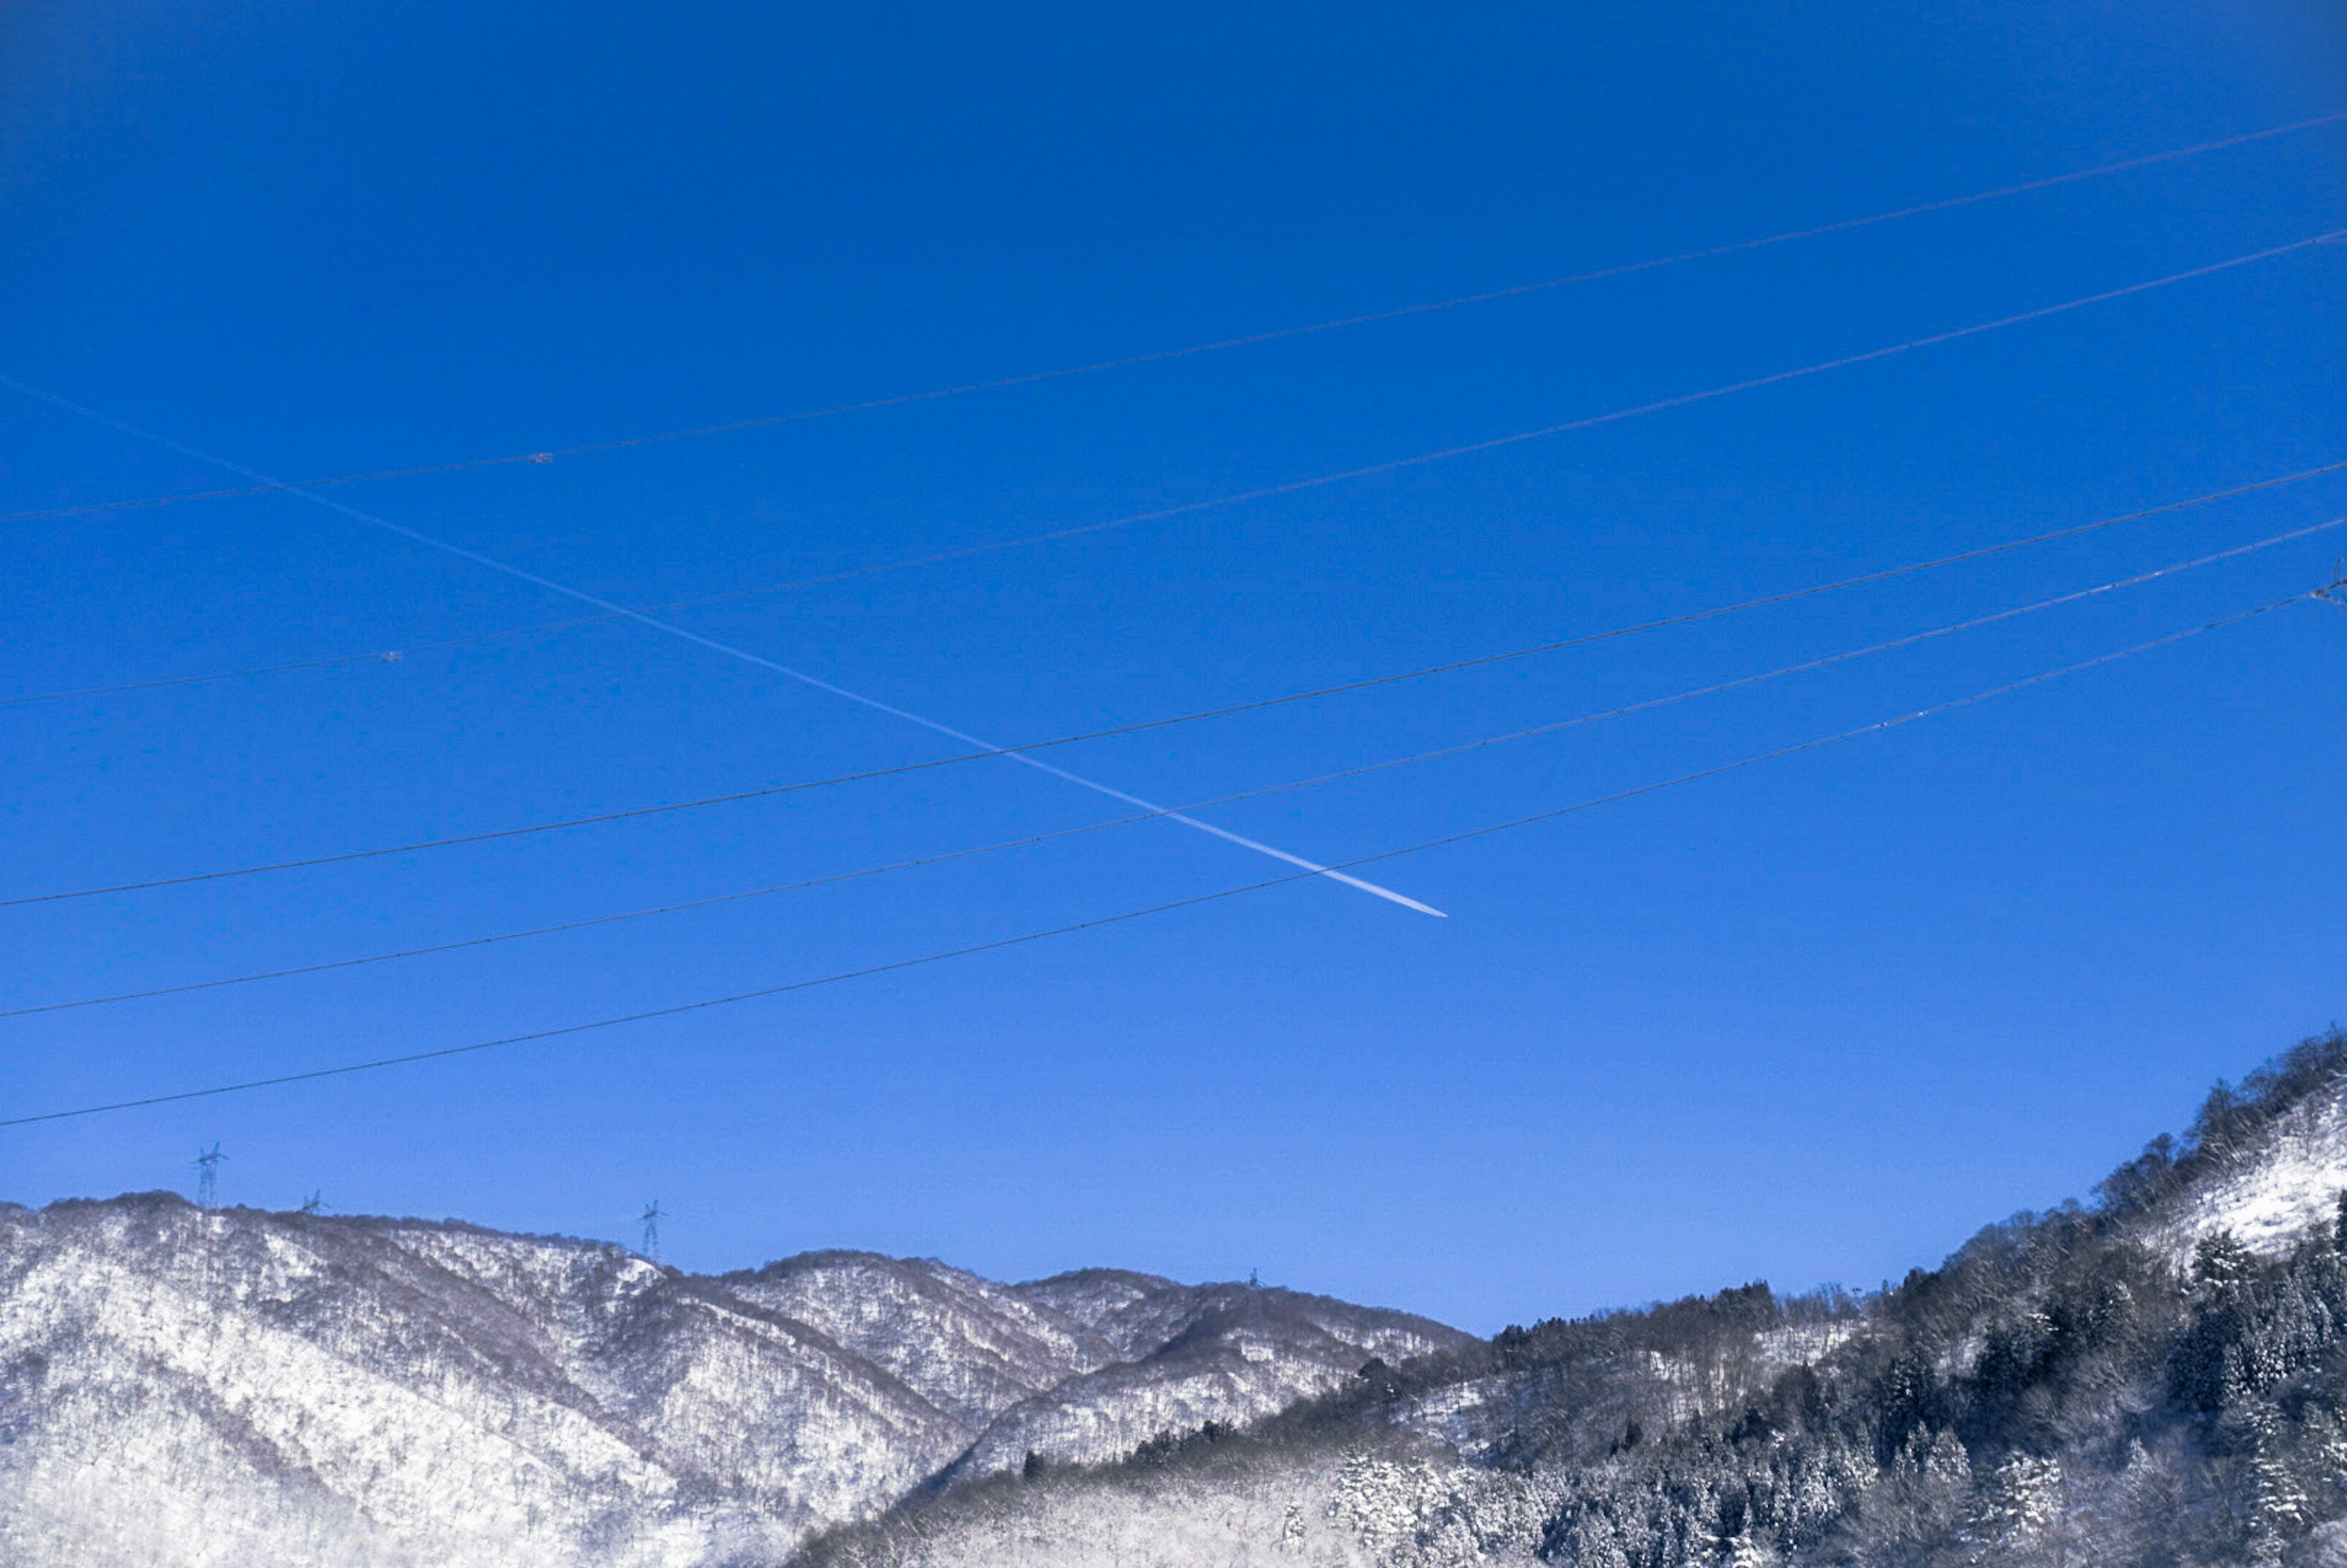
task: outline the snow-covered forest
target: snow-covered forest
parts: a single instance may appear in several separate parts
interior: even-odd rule
[[[1989,1225],[1943,1263],[1870,1296],[1780,1296],[1758,1283],[1651,1308],[1535,1324],[1398,1368],[1371,1363],[1341,1389],[1219,1442],[1169,1442],[1112,1468],[1037,1473],[907,1505],[878,1527],[839,1532],[815,1556],[866,1568],[979,1564],[1543,1562],[1577,1568],[1686,1568],[1692,1564],[2195,1566],[2347,1563],[2347,1038],[2332,1032],[2210,1096],[2185,1139],[2159,1138],[2086,1202]]]
[[[1241,1564],[1932,1567],[1986,1564],[2183,1568],[2347,1564],[2347,1036],[2333,1031],[2211,1095],[2184,1137],[2157,1139],[2085,1201],[1988,1225],[1944,1261],[1874,1293],[1785,1296],[1757,1281],[1675,1302],[1471,1337],[1407,1315],[1249,1285],[1194,1286],[1103,1268],[1005,1286],[933,1262],[822,1252],[724,1276],[692,1276],[607,1244],[499,1235],[456,1224],[201,1209],[169,1194],[0,1210],[0,1561],[32,1568],[283,1563],[626,1568],[1241,1568]]]

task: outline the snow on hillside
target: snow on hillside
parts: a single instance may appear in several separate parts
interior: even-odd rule
[[[2315,1094],[2283,1112],[2246,1147],[2231,1153],[2217,1171],[2163,1204],[2148,1226],[2148,1239],[2180,1267],[2188,1263],[2199,1239],[2226,1230],[2252,1250],[2267,1255],[2282,1251],[2317,1225],[2330,1223],[2338,1215],[2341,1192],[2347,1191],[2347,1106],[2335,1091]]]
[[[0,1561],[12,1568],[190,1568],[262,1563],[428,1568],[675,1568],[780,1560],[815,1531],[873,1516],[961,1461],[965,1475],[1037,1448],[1060,1457],[1106,1457],[1161,1430],[1244,1420],[1351,1370],[1368,1357],[1465,1338],[1424,1320],[1314,1298],[1102,1274],[1006,1287],[937,1263],[817,1253],[722,1279],[682,1276],[604,1243],[499,1235],[460,1225],[198,1209],[168,1194],[28,1210],[0,1204]]]
[[[1018,1468],[1029,1451],[1053,1461],[1096,1462],[1122,1456],[1159,1432],[1194,1430],[1209,1419],[1235,1425],[1258,1419],[1342,1383],[1373,1358],[1394,1363],[1467,1342],[1467,1337],[1427,1320],[1364,1310],[1326,1298],[1244,1285],[1155,1291],[1102,1315],[1098,1330],[1132,1351],[1154,1344],[1153,1352],[1077,1376],[1002,1413],[957,1469],[967,1475]]]
[[[1000,1482],[958,1503],[925,1528],[850,1534],[825,1544],[821,1568],[1380,1568],[1401,1563],[1422,1568],[1540,1568],[1531,1550],[1557,1496],[1552,1481],[1472,1467],[1403,1448],[1336,1453],[1254,1451],[1242,1460],[1143,1472],[1048,1477],[1034,1485]]]

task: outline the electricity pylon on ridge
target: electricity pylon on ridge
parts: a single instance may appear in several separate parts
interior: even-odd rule
[[[197,1206],[209,1211],[216,1206],[217,1192],[217,1165],[227,1158],[216,1141],[208,1150],[201,1151],[194,1163],[199,1172]]]
[[[642,1254],[651,1260],[658,1264],[660,1238],[659,1221],[667,1215],[655,1197],[647,1206],[640,1217],[642,1228]]]

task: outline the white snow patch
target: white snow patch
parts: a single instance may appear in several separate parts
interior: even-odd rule
[[[2251,1250],[2268,1255],[2286,1250],[2317,1225],[2329,1223],[2337,1214],[2341,1192],[2347,1189],[2347,1109],[2335,1096],[2316,1096],[2279,1118],[2254,1148],[2237,1153],[2222,1170],[2171,1203],[2148,1229],[2147,1239],[2180,1268],[2187,1266],[2199,1239],[2227,1230]]]

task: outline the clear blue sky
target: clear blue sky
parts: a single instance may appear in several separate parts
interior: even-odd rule
[[[1939,1257],[1983,1222],[2080,1193],[2206,1090],[2343,1012],[2347,614],[2311,603],[1957,714],[1366,873],[1450,912],[1436,921],[1318,881],[922,970],[461,1061],[0,1133],[0,1192],[18,1201],[179,1185],[200,1143],[225,1144],[222,1196],[620,1237],[657,1195],[672,1260],[711,1270],[828,1245],[937,1255],[1002,1277],[1096,1264],[1291,1284],[1491,1327],[1747,1280],[1866,1285]],[[1048,8],[18,5],[0,17],[0,372],[272,474],[323,475],[529,450],[948,386],[1460,294],[1931,200],[2347,108],[2347,26],[2323,4],[2129,4]],[[2347,458],[2347,246],[2332,246],[1807,380],[1350,485],[679,614],[688,626],[990,738],[1026,741],[1407,668],[1799,586]],[[591,456],[347,487],[346,502],[629,604],[712,594],[1286,481],[1720,384],[2088,294],[2347,226],[2347,128],[2332,127],[1947,213],[1474,307],[1069,380]],[[45,892],[613,810],[948,753],[939,738],[643,629],[605,626],[314,671],[0,709],[0,897]],[[558,1026],[1014,934],[1255,880],[1276,866],[1157,823],[868,881],[457,955],[0,1022],[10,1115]],[[840,870],[1118,815],[1110,802],[1003,763],[504,844],[0,913],[0,1005],[22,1006],[466,938]],[[564,619],[559,599],[282,496],[5,522],[0,698],[417,644]],[[1058,762],[1161,802],[1197,800],[1665,693],[2072,589],[2347,512],[2342,477],[1891,583],[1486,671],[1070,749]],[[1926,705],[2313,586],[2347,548],[2347,529],[2055,612],[1625,721],[1207,813],[1233,829],[1327,861],[1367,855]],[[215,486],[203,466],[9,394],[0,396],[0,511]]]

